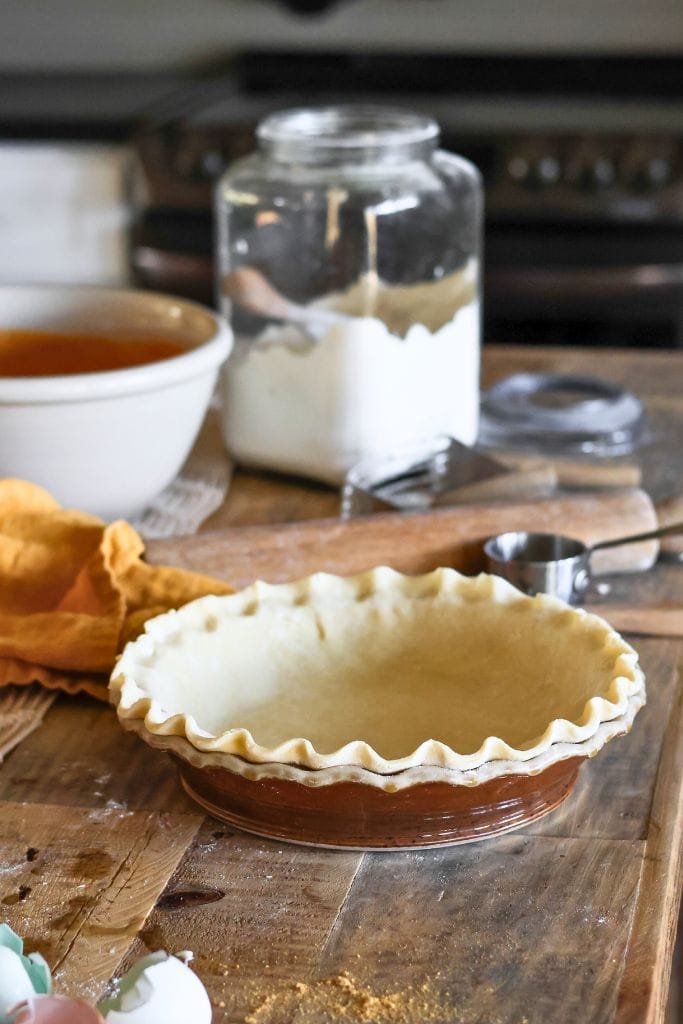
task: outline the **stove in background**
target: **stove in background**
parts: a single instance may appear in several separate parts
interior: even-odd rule
[[[135,212],[132,251],[133,272],[138,283],[212,301],[212,187],[227,163],[252,150],[254,125],[266,112],[294,105],[360,101],[383,102],[424,111],[436,117],[442,128],[442,145],[471,159],[482,171],[486,186],[485,290],[485,339],[492,342],[683,347],[683,80],[678,59],[669,57],[539,58],[321,54],[264,52],[243,55],[228,76],[195,82],[167,96],[136,137]]]

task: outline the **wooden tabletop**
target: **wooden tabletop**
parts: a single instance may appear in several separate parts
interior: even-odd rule
[[[51,963],[58,991],[95,1001],[132,961],[147,951],[191,949],[220,1024],[322,1024],[337,1020],[383,1024],[654,1024],[664,1019],[681,877],[683,837],[683,697],[679,677],[683,640],[632,636],[647,675],[648,701],[629,736],[615,741],[583,768],[576,791],[556,812],[518,832],[482,843],[433,851],[385,853],[330,852],[251,838],[204,816],[181,790],[169,759],[120,730],[112,710],[87,698],[57,700],[32,689],[0,698],[0,742],[7,752],[0,773],[0,915]],[[536,349],[489,349],[485,351],[484,382],[521,368],[596,373],[627,385],[645,398],[653,429],[653,441],[641,454],[645,486],[657,497],[666,497],[681,487],[683,353],[631,353]],[[337,515],[339,501],[334,491],[264,475],[237,473],[228,500],[204,529]],[[681,567],[662,564],[646,575],[613,579],[613,596],[633,604],[656,597],[682,603]]]

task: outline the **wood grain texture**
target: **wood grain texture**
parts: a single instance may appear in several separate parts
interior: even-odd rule
[[[680,1024],[683,1019],[683,944],[680,940],[675,943],[669,989],[664,1019],[664,1024]],[[683,903],[679,912],[678,929],[678,935],[683,937]]]
[[[311,977],[317,969],[318,959],[339,916],[364,855],[357,853],[334,853],[278,844],[232,831],[220,822],[207,821],[169,884],[160,905],[152,913],[128,959],[157,948],[176,950],[189,947],[195,951],[195,967],[210,991],[215,1008],[214,1021],[243,1021],[263,993]],[[220,899],[201,903],[201,894],[208,891],[220,894]],[[172,898],[185,893],[185,901]]]
[[[678,684],[664,740],[651,813],[643,865],[638,908],[616,1020],[616,1024],[655,1024],[662,1020],[666,1006],[667,984],[676,932],[677,914],[683,876],[683,792],[680,785],[683,774],[683,748],[680,741],[683,734],[683,687],[679,672]],[[660,970],[652,972],[651,963],[659,964]]]
[[[206,825],[164,895],[212,890],[226,895],[209,904],[169,910],[159,905],[150,917],[131,956],[160,945],[172,949],[184,944],[201,951],[195,965],[213,995],[215,1022],[243,1022],[253,1015],[259,1024],[282,1024],[286,1020],[324,1023],[336,1020],[331,1007],[318,1007],[305,990],[347,972],[356,987],[377,997],[388,994],[404,1005],[427,988],[441,1013],[427,1019],[462,1024],[510,1024],[612,1020],[638,893],[643,844],[612,841],[544,839],[522,835],[444,851],[375,855],[328,854],[312,850],[300,851]],[[281,1014],[294,987],[303,990],[291,1016]],[[398,1011],[380,1019],[399,1022],[415,1020]]]
[[[40,951],[48,960],[60,992],[93,1000],[100,996],[201,823],[200,815],[167,815],[131,811],[113,801],[100,810],[49,805],[0,802],[2,833],[0,837],[0,902],[5,920],[26,940],[27,948]]]
[[[0,691],[0,763],[23,739],[40,726],[47,711],[57,698],[57,693],[48,691],[36,684],[26,687],[9,686]]]
[[[636,902],[640,869],[640,845],[613,841],[533,839],[522,834],[488,842],[485,849],[476,845],[437,852],[367,857],[318,967],[322,976],[348,970],[375,989],[416,988],[426,983],[438,988],[454,1022],[495,1022],[499,1024],[568,1024],[609,1021],[613,1016]]]
[[[90,698],[60,696],[48,715],[41,729],[26,738],[7,760],[0,774],[0,798],[31,803],[60,804],[65,807],[105,808],[111,801],[132,810],[171,811],[175,813],[196,813],[196,807],[177,785],[176,773],[169,759],[162,756],[119,727],[113,709]]]

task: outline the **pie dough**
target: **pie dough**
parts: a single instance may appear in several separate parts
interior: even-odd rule
[[[597,735],[600,727],[638,709],[644,701],[644,680],[635,651],[604,620],[544,595],[531,598],[496,576],[465,577],[448,568],[413,578],[382,567],[349,579],[320,573],[291,584],[270,585],[259,582],[236,595],[204,597],[149,621],[144,634],[126,647],[111,677],[110,692],[123,724],[139,724],[155,737],[183,737],[198,751],[229,754],[253,764],[280,763],[314,771],[347,764],[386,774],[426,764],[467,772],[492,761],[529,761],[556,744],[579,744]]]

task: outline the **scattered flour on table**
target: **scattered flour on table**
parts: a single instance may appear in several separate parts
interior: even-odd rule
[[[299,1024],[332,1024],[340,1021],[349,1024],[455,1024],[456,1019],[452,1006],[446,1004],[429,982],[397,991],[377,993],[356,981],[347,971],[332,977],[312,982],[295,982],[284,990],[262,996],[260,1002],[244,1019],[244,1024],[287,1024],[294,1019]]]

